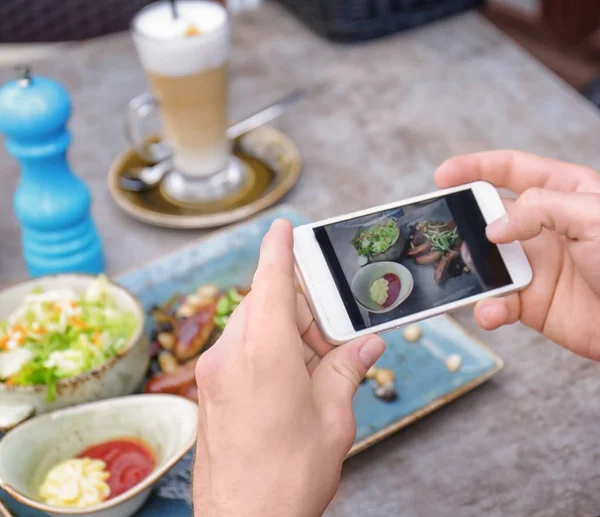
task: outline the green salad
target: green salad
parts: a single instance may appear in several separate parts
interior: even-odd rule
[[[373,256],[384,252],[392,246],[398,239],[400,231],[397,223],[391,218],[384,222],[360,231],[356,238],[352,240],[352,244],[355,248],[360,256]]]
[[[70,289],[41,290],[37,289],[27,296],[6,321],[0,322],[0,382],[15,385],[48,385],[48,400],[54,400],[56,384],[59,380],[81,374],[101,365],[120,352],[132,336],[137,325],[134,314],[120,310],[109,292],[107,279],[101,275],[82,293],[77,293]]]

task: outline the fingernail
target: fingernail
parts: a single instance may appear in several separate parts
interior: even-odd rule
[[[485,305],[481,310],[480,316],[484,321],[484,323],[491,323],[493,319],[494,309],[492,305]]]
[[[278,218],[279,219],[275,219],[271,225],[270,229],[274,229],[281,228],[287,225],[288,223],[284,219]]]
[[[375,363],[381,356],[385,350],[386,344],[382,339],[378,337],[374,337],[367,341],[361,348],[359,352],[359,357],[364,367],[368,369],[375,364]]]
[[[492,239],[502,237],[506,232],[508,228],[509,222],[508,215],[506,214],[501,217],[487,226],[486,233],[488,238]]]

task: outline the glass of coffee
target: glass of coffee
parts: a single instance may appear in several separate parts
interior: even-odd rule
[[[173,162],[174,170],[163,181],[163,191],[167,196],[179,202],[192,202],[223,197],[241,186],[244,178],[242,166],[231,154],[231,144],[227,136],[228,120],[228,93],[229,21],[226,9],[219,3],[203,0],[179,0],[175,11],[167,0],[148,5],[137,14],[131,24],[132,35],[141,63],[147,74],[153,95],[145,94],[131,101],[126,119],[126,133],[130,143],[144,157],[152,161],[160,161],[165,157],[164,150],[141,139],[139,129],[150,112],[158,109],[163,138]]]

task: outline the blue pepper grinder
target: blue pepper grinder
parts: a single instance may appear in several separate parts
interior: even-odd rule
[[[73,174],[67,160],[67,151],[72,139],[66,125],[71,113],[71,103],[67,91],[59,84],[49,79],[32,75],[28,66],[17,68],[18,78],[0,87],[0,132],[6,135],[6,147],[9,153],[19,161],[21,169],[21,179],[14,196],[14,209],[22,228],[23,254],[30,276],[34,277],[65,272],[98,274],[104,271],[104,260],[101,242],[90,212],[90,194],[85,184]]]

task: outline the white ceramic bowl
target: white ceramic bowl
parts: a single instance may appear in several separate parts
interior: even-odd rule
[[[171,395],[155,395],[143,394],[86,404],[36,417],[12,430],[0,442],[0,487],[22,504],[55,516],[129,517],[137,511],[145,502],[153,485],[194,446],[197,427],[197,405],[187,399]],[[156,469],[145,479],[128,491],[99,505],[87,508],[57,508],[44,504],[38,494],[38,490],[48,471],[58,463],[75,456],[84,449],[94,444],[125,436],[141,438],[151,446],[156,458]]]
[[[57,383],[56,395],[52,403],[46,400],[47,390],[45,385],[27,386],[12,386],[0,382],[0,431],[6,431],[32,415],[83,403],[119,396],[132,394],[141,384],[147,370],[149,361],[149,344],[145,329],[145,315],[141,304],[129,291],[118,285],[109,281],[109,289],[118,306],[123,310],[132,312],[136,317],[137,325],[132,337],[120,353],[99,367],[79,375],[62,380]],[[38,286],[45,290],[61,288],[70,288],[77,292],[82,292],[95,280],[96,276],[79,274],[63,274],[27,280],[5,287],[0,292],[0,320],[6,320],[10,314],[34,288]]]
[[[378,262],[369,264],[359,270],[354,277],[351,283],[351,289],[356,301],[368,311],[374,313],[385,313],[391,311],[396,308],[408,298],[414,286],[414,282],[411,272],[404,266],[395,262]],[[372,300],[370,296],[370,288],[374,281],[389,273],[397,275],[400,279],[401,285],[400,293],[394,303],[388,307],[383,307]]]

